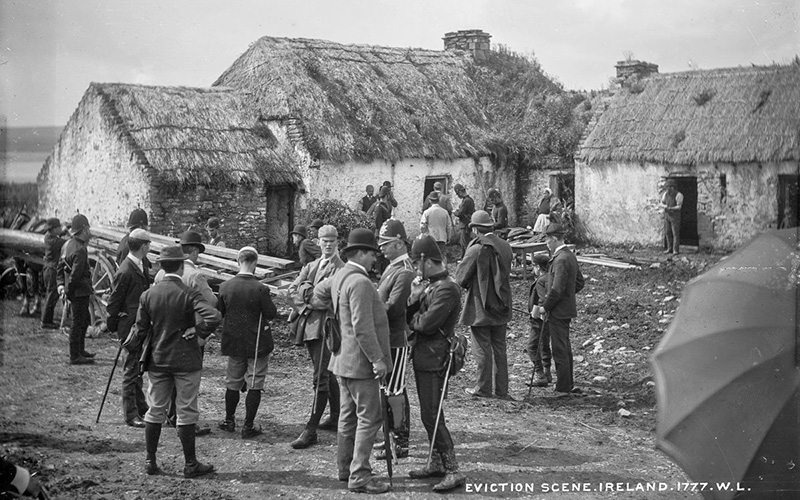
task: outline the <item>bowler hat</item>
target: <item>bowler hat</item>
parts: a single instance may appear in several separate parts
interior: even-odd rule
[[[441,262],[443,259],[438,244],[432,236],[428,234],[422,234],[413,241],[411,253],[411,260],[416,261],[423,257],[429,259]]]
[[[472,214],[471,219],[469,226],[470,228],[478,226],[483,227],[493,227],[494,223],[489,213],[483,210],[477,210]]]
[[[324,225],[319,228],[318,235],[319,238],[338,238],[338,232],[335,226],[331,225]]]
[[[46,227],[48,230],[53,228],[57,228],[61,226],[61,222],[58,218],[52,217],[54,218],[48,218],[46,222]]]
[[[439,197],[439,192],[435,191],[431,191],[433,192],[429,193],[428,198],[431,202],[437,202],[438,204],[439,200],[440,196]]]
[[[371,230],[364,228],[356,228],[349,233],[347,245],[343,250],[345,252],[352,249],[358,249],[378,251],[380,249],[376,246],[374,234]]]
[[[563,237],[566,232],[565,228],[560,224],[556,223],[550,223],[545,229],[544,233],[548,236]]]
[[[157,262],[172,261],[181,261],[185,260],[190,257],[184,253],[181,245],[171,245],[163,248],[160,254],[156,260]]]
[[[215,216],[211,216],[213,217],[209,217],[206,224],[206,228],[213,229],[218,229],[220,226],[220,219]]]
[[[403,224],[399,220],[393,219],[388,219],[383,224],[380,230],[378,242],[379,247],[392,241],[399,240],[406,243],[408,242],[405,230]]]
[[[195,231],[187,230],[181,236],[179,243],[181,245],[190,245],[195,246],[199,248],[201,253],[205,252],[205,247],[202,242],[202,238],[201,234]]]
[[[133,239],[147,242],[151,242],[151,237],[149,233],[143,229],[137,228],[131,231],[129,235],[129,239]]]
[[[139,227],[143,227],[148,225],[148,219],[146,211],[140,208],[136,208],[138,209],[133,210],[129,216],[128,223],[129,228]]]
[[[314,219],[308,227],[318,229],[322,227],[326,223],[321,219]]]
[[[85,229],[90,227],[88,220],[83,214],[77,213],[72,219],[71,223],[70,234],[75,235]]]
[[[295,225],[294,229],[290,232],[290,235],[295,234],[299,235],[303,237],[307,237],[307,229],[305,225],[297,224],[299,225]]]

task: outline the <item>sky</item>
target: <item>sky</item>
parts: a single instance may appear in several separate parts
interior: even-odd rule
[[[263,36],[324,39],[342,43],[441,49],[445,32],[479,28],[492,35],[492,45],[502,44],[519,53],[535,56],[545,72],[569,89],[597,90],[608,87],[615,63],[629,56],[657,64],[661,73],[713,68],[788,63],[800,52],[800,2],[794,0],[477,0],[282,0],[133,0],[0,0],[0,126],[64,126],[91,82],[119,82],[160,85],[208,86],[253,42]]]

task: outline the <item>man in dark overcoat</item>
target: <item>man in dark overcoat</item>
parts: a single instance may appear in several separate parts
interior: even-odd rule
[[[494,374],[494,394],[500,399],[512,399],[508,392],[508,371],[506,345],[507,324],[512,318],[510,279],[511,262],[513,253],[509,244],[494,234],[494,223],[488,213],[480,209],[473,214],[470,225],[477,236],[472,240],[456,270],[456,282],[467,291],[466,299],[460,322],[471,327],[474,342],[473,347],[477,364],[477,381],[475,386],[465,389],[467,393],[476,397],[492,397],[492,379]]]
[[[340,402],[339,395],[339,385],[328,368],[331,353],[323,341],[323,331],[329,312],[328,304],[316,305],[311,303],[314,287],[343,267],[344,263],[338,254],[338,231],[333,225],[323,225],[319,230],[319,237],[322,253],[320,257],[304,266],[298,276],[288,289],[288,294],[297,313],[296,335],[294,340],[296,345],[306,345],[313,368],[312,384],[315,395],[311,415],[303,431],[290,445],[296,449],[306,448],[318,442],[317,430],[336,430],[338,423]],[[330,401],[330,417],[324,421],[320,421]]]
[[[126,340],[135,322],[141,294],[150,287],[150,277],[143,262],[150,248],[150,236],[144,229],[134,229],[127,240],[128,252],[114,276],[114,286],[107,305],[107,327],[110,332],[116,332],[120,342]],[[123,364],[123,375],[121,396],[123,415],[127,425],[140,428],[146,427],[142,417],[148,409],[143,390],[143,380],[138,368],[142,349],[133,349],[125,353]]]
[[[435,426],[444,384],[449,355],[449,338],[454,335],[461,307],[461,289],[449,276],[439,248],[429,235],[421,235],[412,245],[412,259],[416,262],[420,277],[427,280],[413,284],[408,309],[413,339],[412,357],[418,396],[420,404],[420,416],[430,441],[434,446],[434,453],[430,465],[410,472],[410,478],[445,477],[433,487],[434,491],[448,491],[466,483],[466,479],[459,471],[452,437],[448,429],[443,410],[439,416],[439,426]]]
[[[358,228],[350,232],[347,245],[343,250],[347,260],[346,265],[335,274],[330,281],[332,303],[341,327],[341,344],[336,352],[332,353],[329,369],[338,377],[341,394],[341,405],[337,439],[337,455],[338,477],[341,481],[347,480],[349,489],[356,492],[381,493],[388,491],[389,486],[374,477],[369,460],[376,434],[382,422],[379,380],[387,376],[391,362],[388,318],[375,286],[369,278],[368,271],[376,261],[378,250],[373,232],[369,229]]]
[[[45,299],[41,317],[41,326],[45,329],[56,329],[60,326],[53,322],[55,307],[58,299],[57,266],[65,240],[60,236],[62,228],[61,223],[58,218],[49,218],[46,225],[47,231],[44,238],[44,243],[45,249],[43,261],[42,281],[45,288]]]
[[[198,338],[207,338],[219,326],[221,317],[217,309],[207,302],[198,290],[188,287],[181,279],[185,260],[189,258],[178,244],[163,248],[158,259],[165,273],[163,279],[141,295],[135,328],[125,344],[129,350],[141,345],[143,350],[142,371],[147,371],[149,380],[148,394],[151,405],[145,416],[145,431],[146,453],[145,472],[150,475],[162,473],[156,462],[156,454],[163,424],[166,420],[172,392],[176,389],[177,433],[181,443],[185,460],[184,477],[191,478],[212,472],[214,467],[197,461],[195,449],[195,433],[199,415],[197,398],[201,379],[202,355]]]
[[[59,295],[65,295],[71,304],[73,317],[69,337],[70,364],[76,365],[93,364],[94,354],[85,351],[85,336],[90,322],[89,301],[94,292],[91,277],[91,271],[88,258],[88,242],[92,236],[88,220],[83,214],[78,213],[73,217],[70,230],[71,237],[62,249],[62,254],[57,267],[57,279]]]
[[[242,439],[252,438],[262,433],[260,426],[256,426],[254,422],[261,400],[264,383],[268,367],[269,354],[274,350],[274,344],[269,321],[276,317],[277,309],[271,298],[271,291],[255,277],[254,273],[259,255],[254,247],[246,246],[239,250],[237,257],[239,271],[236,276],[220,285],[217,307],[223,318],[221,345],[221,353],[228,358],[226,377],[225,410],[224,430],[235,431],[235,411],[240,399],[240,390],[247,381],[248,388],[245,404],[245,419],[241,434]]]
[[[546,243],[552,255],[548,270],[548,292],[542,306],[545,312],[544,321],[548,324],[552,346],[552,357],[556,370],[556,379],[555,391],[560,396],[567,396],[574,391],[573,370],[573,359],[569,331],[571,318],[577,317],[576,294],[584,288],[584,278],[578,266],[577,259],[564,242],[565,230],[560,224],[552,223],[545,230]]]
[[[455,194],[462,200],[459,206],[452,214],[458,219],[460,226],[459,237],[459,241],[461,248],[461,258],[462,258],[472,237],[472,231],[469,226],[472,215],[475,210],[475,204],[473,198],[467,194],[466,188],[460,184],[456,184],[454,187]]]

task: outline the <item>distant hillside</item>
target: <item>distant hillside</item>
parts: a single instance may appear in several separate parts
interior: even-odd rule
[[[5,152],[43,152],[49,154],[61,134],[63,127],[12,127],[8,128],[2,127],[0,130],[0,149]]]

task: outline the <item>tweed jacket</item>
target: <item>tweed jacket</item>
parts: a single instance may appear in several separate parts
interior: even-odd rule
[[[548,278],[549,290],[542,306],[552,317],[560,319],[569,319],[577,316],[576,293],[582,290],[584,286],[584,278],[579,268],[576,256],[564,245],[555,252],[549,263]]]
[[[252,274],[241,273],[220,285],[217,307],[223,318],[221,341],[221,351],[223,355],[242,358],[255,358],[256,345],[258,341],[258,356],[261,357],[270,353],[275,348],[269,321],[276,317],[277,309],[271,298],[270,288],[263,284]],[[261,328],[259,333],[259,323]]]
[[[137,265],[129,258],[125,258],[115,274],[114,279],[114,288],[107,303],[107,324],[109,331],[117,333],[120,340],[126,339],[135,321],[141,295],[150,285],[149,275],[139,269]]]
[[[453,336],[461,308],[461,289],[448,275],[446,271],[430,277],[430,284],[418,301],[409,304],[408,311],[411,315],[410,326],[414,334],[412,353],[413,366],[416,371],[438,371],[444,369],[447,362],[449,347],[448,337]]]
[[[64,286],[67,298],[71,300],[78,297],[88,297],[94,294],[91,278],[91,271],[89,266],[87,244],[76,238],[72,237],[62,248],[62,253],[57,266],[57,283]]]
[[[135,334],[140,340],[151,334],[150,343],[152,359],[145,367],[146,371],[178,373],[196,371],[202,369],[202,356],[198,338],[206,338],[219,326],[221,318],[219,311],[206,301],[198,290],[188,287],[177,275],[167,274],[160,282],[144,292],[140,297]],[[185,330],[196,327],[196,336],[190,340],[183,339]],[[196,324],[196,315],[202,320]]]
[[[387,366],[391,367],[388,318],[383,304],[374,285],[363,270],[352,264],[348,263],[331,278],[331,295],[335,310],[338,315],[341,331],[341,346],[338,352],[332,354],[328,369],[338,376],[357,379],[367,379],[375,377],[372,364],[382,359]]]
[[[480,235],[471,241],[461,262],[457,267],[455,275],[457,283],[467,290],[465,303],[461,315],[460,322],[465,325],[472,326],[503,325],[510,321],[513,312],[511,308],[510,270],[513,253],[509,244],[493,233]]]
[[[390,337],[390,347],[395,348],[401,348],[408,345],[407,337],[409,332],[406,317],[406,308],[411,289],[411,284],[415,276],[413,265],[407,255],[404,260],[390,265],[385,269],[378,284],[378,292],[380,299],[385,305],[389,323]]]
[[[321,257],[303,267],[294,282],[289,286],[288,291],[292,306],[298,315],[304,316],[304,326],[294,339],[296,345],[300,345],[304,342],[321,338],[325,319],[329,308],[325,305],[316,305],[311,303],[312,294],[315,286],[327,278],[332,276],[345,265],[337,253],[329,259],[328,265],[320,271],[323,258]]]

